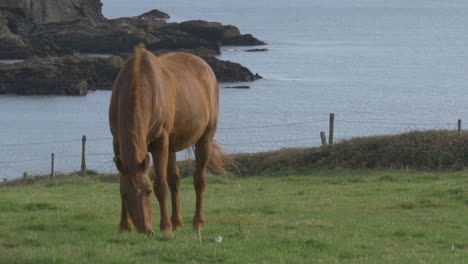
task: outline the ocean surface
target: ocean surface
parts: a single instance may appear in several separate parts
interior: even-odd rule
[[[221,59],[239,62],[266,78],[249,84],[251,89],[224,89],[228,84],[221,84],[221,116],[217,138],[228,152],[255,152],[290,147],[316,146],[320,144],[319,132],[328,130],[328,113],[335,113],[335,138],[342,140],[350,137],[383,134],[392,134],[418,129],[455,129],[459,118],[468,120],[468,2],[464,0],[391,0],[337,0],[221,1],[217,0],[199,1],[177,0],[154,1],[104,0],[104,15],[109,18],[138,15],[151,9],[156,8],[169,13],[174,21],[200,19],[237,25],[243,33],[250,33],[269,43],[267,52],[250,53],[244,51],[247,47],[223,47]],[[103,172],[115,172],[107,117],[110,92],[98,91],[82,97],[37,96],[27,97],[6,95],[0,97],[0,179],[47,173],[50,169],[50,153],[56,153],[56,170],[67,172],[80,169],[81,136],[88,135],[88,167]],[[178,158],[192,158],[193,154],[182,152]]]

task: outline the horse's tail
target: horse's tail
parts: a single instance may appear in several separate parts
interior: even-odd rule
[[[208,165],[213,171],[221,175],[226,176],[230,176],[230,174],[226,169],[225,167],[228,166],[234,169],[238,169],[237,168],[235,161],[231,156],[226,154],[223,149],[221,145],[215,140],[213,140],[212,143],[212,149],[211,151]]]

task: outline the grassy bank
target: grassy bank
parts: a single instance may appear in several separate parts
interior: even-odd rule
[[[276,172],[300,172],[319,169],[341,168],[350,169],[406,169],[431,170],[459,170],[468,168],[468,132],[459,136],[456,131],[442,130],[433,130],[429,131],[416,131],[395,135],[360,137],[344,140],[332,146],[326,146],[310,148],[294,148],[262,153],[240,154],[233,156],[239,166],[237,170],[231,168],[236,174],[248,176]]]
[[[292,173],[304,173],[311,170],[336,169],[349,169],[406,170],[411,169],[416,170],[449,171],[458,171],[468,169],[468,133],[464,133],[460,136],[457,131],[443,130],[431,130],[429,131],[414,131],[396,135],[358,137],[341,141],[331,146],[327,145],[319,147],[297,148],[288,148],[272,151],[257,153],[246,153],[229,155],[238,166],[227,166],[228,170],[235,176],[253,176]],[[10,181],[0,182],[0,185],[20,185],[37,182],[48,177],[33,176],[29,177],[16,178]],[[194,169],[194,160],[178,161],[181,177],[192,177]],[[102,175],[98,177],[117,182],[118,177],[114,175]],[[89,171],[89,175],[93,177],[97,175],[95,171]],[[69,175],[56,175],[60,177]]]
[[[181,185],[182,210],[186,227],[171,238],[165,238],[158,235],[149,238],[134,234],[120,235],[116,233],[119,216],[119,200],[118,183],[79,178],[60,179],[53,182],[45,181],[14,187],[0,186],[0,263],[250,263],[336,263],[340,262],[361,263],[468,263],[468,176],[464,172],[437,173],[357,170],[322,170],[299,174],[286,174],[244,178],[228,178],[210,177],[205,204],[206,229],[202,234],[202,243],[189,226],[194,208],[194,195],[191,178],[183,179]],[[153,198],[155,221],[152,226],[157,227],[158,209]],[[213,239],[219,235],[223,238],[214,255],[216,244]]]

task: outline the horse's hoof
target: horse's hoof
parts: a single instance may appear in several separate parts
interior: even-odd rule
[[[173,233],[172,230],[161,230],[161,233],[160,234],[162,239],[166,239],[171,238],[173,237]]]
[[[183,229],[183,224],[179,223],[180,224],[173,224],[173,231],[179,231]]]
[[[162,235],[164,235],[171,236],[172,234],[172,226],[170,223],[166,225],[161,225],[160,227],[160,231]]]
[[[181,230],[183,227],[183,221],[180,219],[171,219],[172,226],[172,230],[175,231]]]
[[[132,228],[128,227],[121,227],[123,226],[119,227],[119,233],[130,233],[132,232]]]
[[[193,226],[194,230],[198,230],[203,231],[204,229],[204,221],[205,220],[201,219],[194,218],[193,222]]]

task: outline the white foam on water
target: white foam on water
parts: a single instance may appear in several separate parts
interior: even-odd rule
[[[0,64],[12,64],[22,62],[25,60],[19,59],[0,59]]]

